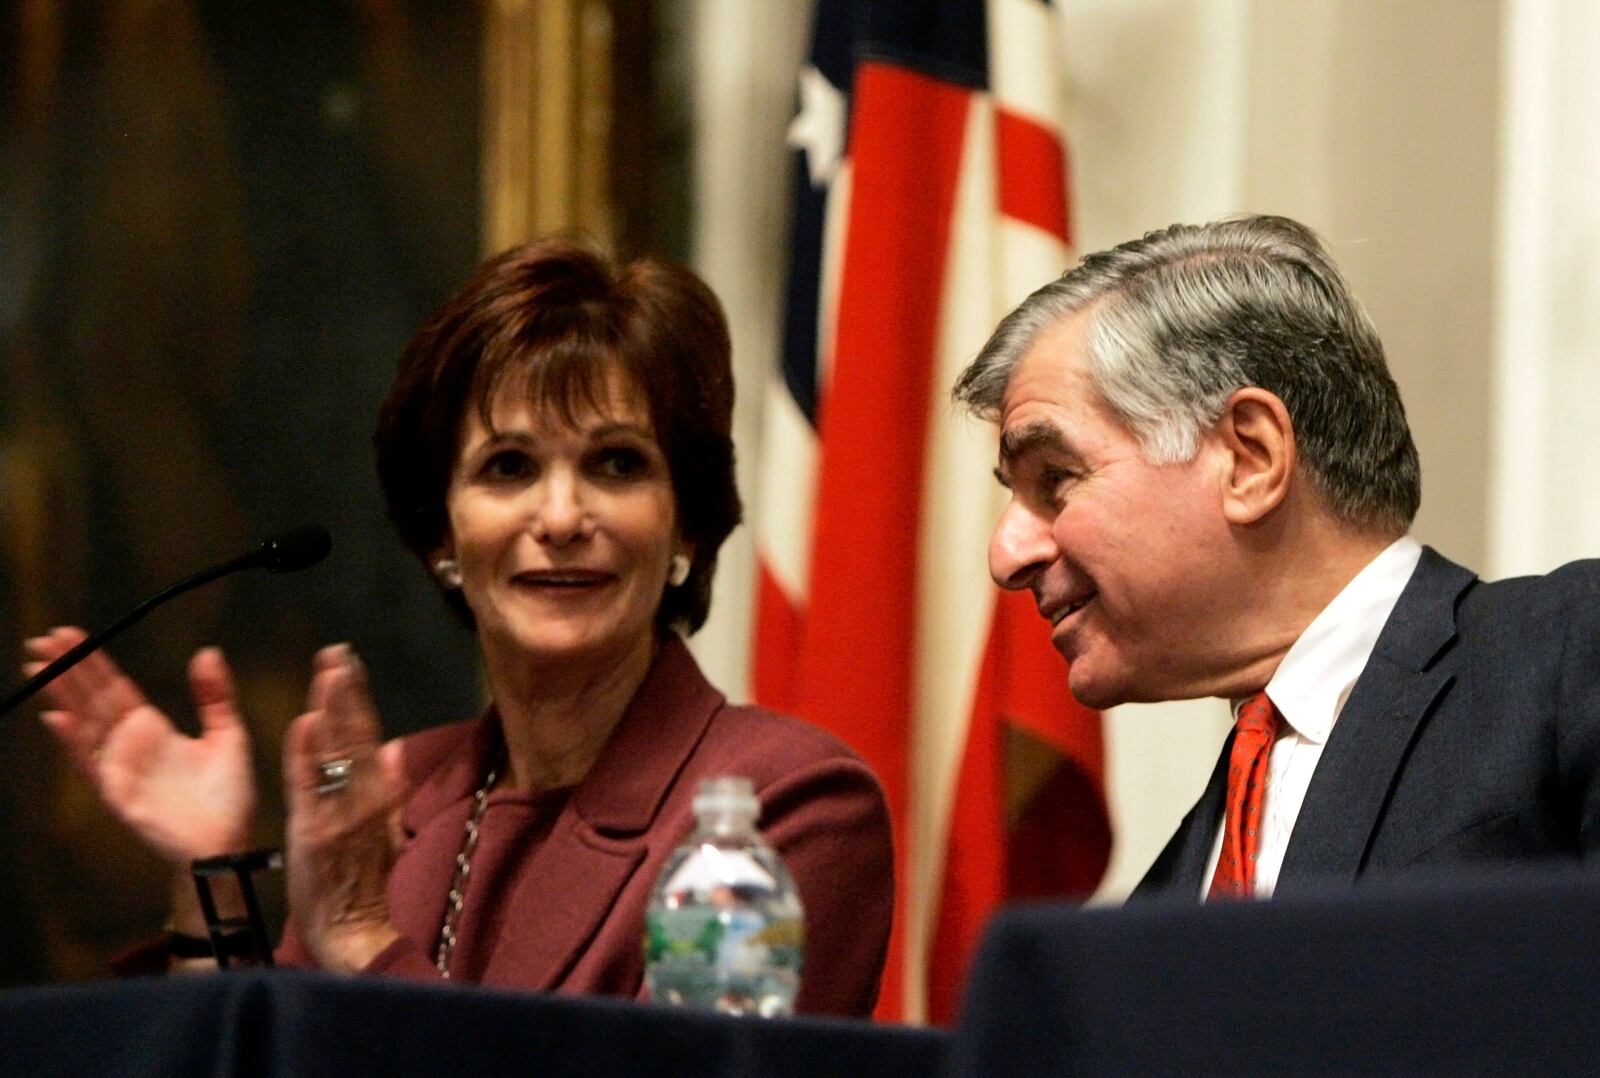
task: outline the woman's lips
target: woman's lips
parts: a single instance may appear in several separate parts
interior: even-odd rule
[[[517,573],[511,578],[513,584],[522,587],[558,590],[582,590],[604,585],[615,579],[615,574],[597,570],[563,569],[528,571]]]

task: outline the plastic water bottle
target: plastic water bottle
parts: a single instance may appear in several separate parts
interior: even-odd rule
[[[652,894],[646,916],[645,977],[650,996],[656,1001],[741,1015],[780,1016],[791,1014],[799,985],[803,955],[803,912],[798,893],[786,868],[754,828],[761,809],[749,779],[724,777],[703,780],[693,803],[698,828],[669,858]]]

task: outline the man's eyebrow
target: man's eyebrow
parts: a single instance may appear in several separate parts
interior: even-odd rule
[[[1030,451],[1044,449],[1075,455],[1068,444],[1064,435],[1056,425],[1044,420],[1037,420],[1002,430],[999,447],[999,471],[1005,471],[1019,457]]]

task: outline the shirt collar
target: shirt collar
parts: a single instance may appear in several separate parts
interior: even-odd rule
[[[1422,548],[1416,539],[1405,535],[1381,551],[1335,597],[1308,626],[1287,652],[1265,690],[1288,724],[1305,740],[1324,744],[1355,683],[1368,662],[1379,635],[1420,559]]]

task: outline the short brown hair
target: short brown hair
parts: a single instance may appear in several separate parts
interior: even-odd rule
[[[706,284],[682,266],[647,257],[618,265],[587,247],[567,240],[543,240],[511,249],[485,262],[454,297],[425,322],[402,354],[398,373],[380,409],[374,439],[379,477],[390,516],[406,545],[424,562],[443,544],[447,531],[446,493],[457,459],[465,409],[475,406],[485,418],[500,386],[513,383],[535,401],[573,417],[581,407],[605,401],[608,373],[615,364],[639,386],[669,468],[681,534],[695,547],[690,573],[683,585],[667,589],[656,619],[658,629],[698,630],[707,616],[718,549],[741,518],[731,433],[734,392],[728,329],[720,305]],[[453,608],[472,620],[459,592],[448,593]]]

